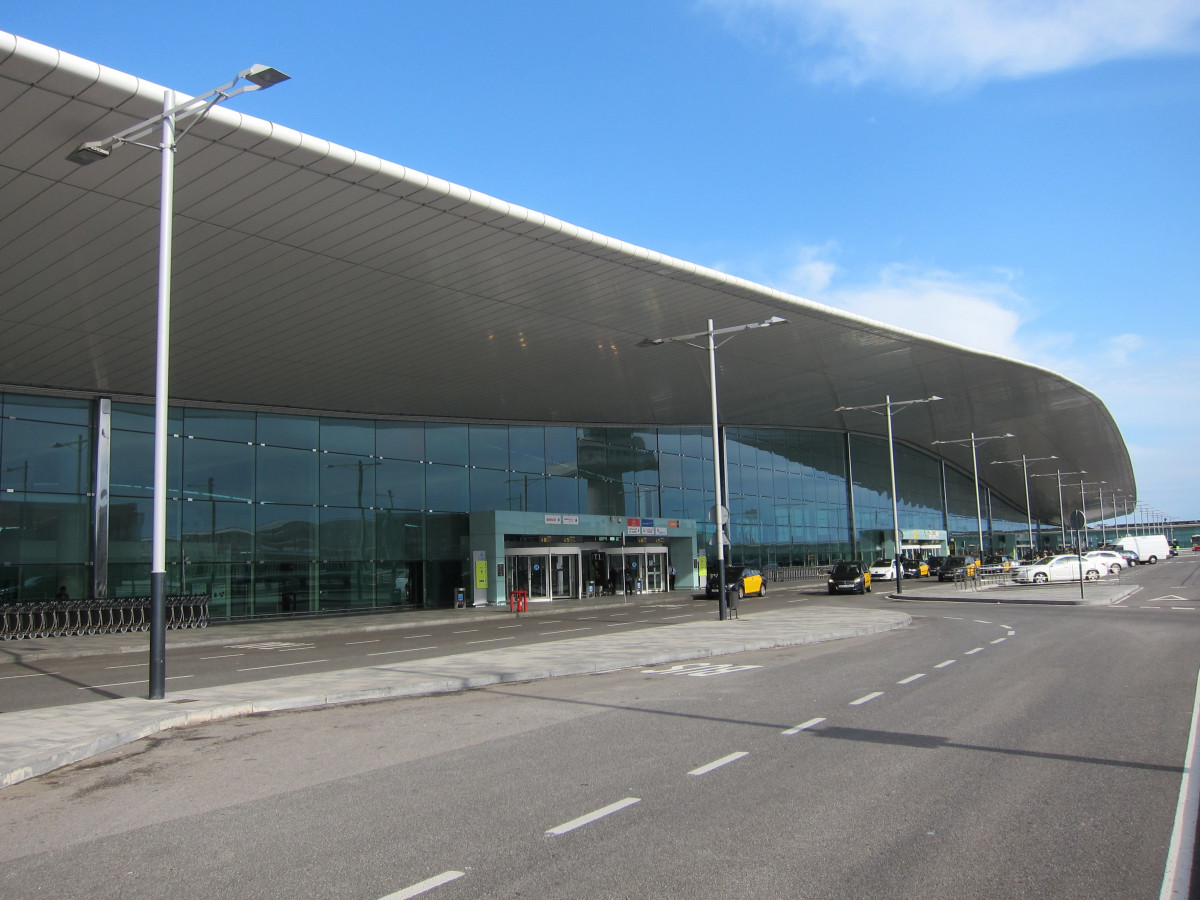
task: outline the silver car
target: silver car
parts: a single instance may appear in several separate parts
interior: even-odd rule
[[[1041,583],[1075,581],[1080,580],[1081,562],[1079,555],[1058,555],[1041,559],[1031,564],[1019,567],[1016,571],[1015,580],[1019,583]],[[1083,575],[1086,580],[1096,580],[1108,573],[1103,564],[1083,559],[1082,564]]]
[[[1121,554],[1114,551],[1106,550],[1097,550],[1085,553],[1084,556],[1085,561],[1095,562],[1105,566],[1109,574],[1114,575],[1118,575],[1127,564],[1126,560]]]

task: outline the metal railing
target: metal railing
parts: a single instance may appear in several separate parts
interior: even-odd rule
[[[131,597],[82,600],[51,600],[16,602],[0,606],[0,637],[7,640],[146,631],[150,628],[150,597]],[[166,623],[168,629],[205,628],[209,621],[209,595],[172,595],[166,598]]]

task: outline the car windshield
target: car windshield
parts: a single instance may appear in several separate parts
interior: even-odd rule
[[[848,563],[842,562],[835,565],[832,575],[841,577],[861,575],[861,566],[857,563]]]
[[[962,566],[965,562],[965,557],[952,556],[946,558],[943,564],[944,567],[955,566]]]
[[[874,567],[882,568],[891,566],[893,561],[888,558],[880,558],[873,563]]]

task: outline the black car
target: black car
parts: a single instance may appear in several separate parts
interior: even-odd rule
[[[937,573],[939,582],[943,582],[947,580],[954,580],[960,573],[966,575],[973,575],[977,567],[976,560],[970,556],[950,556],[945,558]]]
[[[901,558],[902,573],[904,578],[921,578],[922,561],[906,557]],[[931,573],[932,569],[927,570]]]
[[[850,561],[842,561],[835,564],[827,580],[828,593],[833,594],[844,592],[849,592],[861,594],[871,591],[870,576],[865,563]]]
[[[753,568],[741,566],[726,567],[726,592],[736,592],[739,598],[754,594],[761,597],[766,595],[765,579],[761,571]],[[717,596],[720,588],[718,575],[714,573],[708,576],[706,588],[706,597],[712,598]]]

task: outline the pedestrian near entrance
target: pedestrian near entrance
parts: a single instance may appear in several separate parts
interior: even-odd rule
[[[670,591],[674,591],[676,582],[676,569],[672,562],[668,568],[668,583]]]

